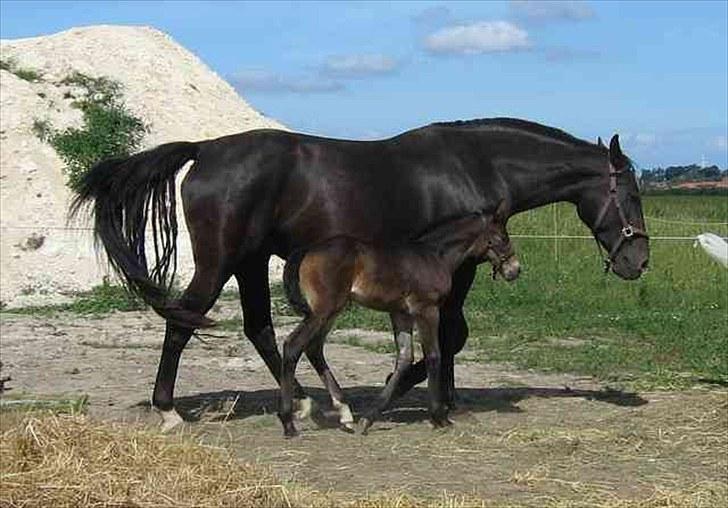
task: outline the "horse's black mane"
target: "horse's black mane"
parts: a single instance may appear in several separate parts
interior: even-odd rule
[[[504,117],[499,117],[495,118],[489,118],[432,123],[433,126],[464,128],[505,128],[517,130],[522,130],[532,134],[550,137],[565,142],[584,146],[595,147],[593,143],[577,138],[560,129],[521,119]]]

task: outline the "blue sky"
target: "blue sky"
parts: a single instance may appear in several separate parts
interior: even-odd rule
[[[552,125],[589,140],[620,132],[623,148],[643,167],[705,161],[728,167],[728,1],[571,2],[366,2],[346,3],[324,2],[23,2],[0,1],[0,31],[3,39],[44,35],[75,26],[106,23],[152,25],[168,33],[235,86],[254,107],[298,130],[327,136],[368,139],[384,137],[434,121],[513,115]]]

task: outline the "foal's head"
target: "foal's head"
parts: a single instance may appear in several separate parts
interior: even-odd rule
[[[486,216],[486,225],[484,234],[481,238],[481,250],[484,256],[489,260],[493,267],[493,279],[499,273],[508,281],[513,281],[519,276],[520,270],[520,264],[509,237],[506,225],[509,214],[506,201],[502,200],[499,204],[495,212],[492,216]]]

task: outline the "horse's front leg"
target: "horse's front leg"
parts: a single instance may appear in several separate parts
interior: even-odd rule
[[[433,305],[422,309],[416,317],[417,328],[425,357],[424,361],[427,369],[430,419],[432,423],[436,428],[448,426],[452,424],[447,416],[448,408],[443,399],[443,392],[441,372],[442,368],[438,336],[439,309]]]
[[[279,385],[282,368],[281,357],[276,343],[271,314],[270,296],[268,270],[270,255],[264,254],[254,254],[246,257],[235,274],[239,289],[244,325],[244,333],[254,346]],[[302,419],[310,414],[313,404],[312,399],[306,396],[300,384],[294,378],[294,404],[297,408],[296,417]]]
[[[374,406],[365,418],[362,419],[362,433],[365,434],[374,422],[381,417],[381,413],[389,406],[394,398],[398,384],[406,371],[411,365],[413,361],[413,340],[412,336],[413,326],[413,319],[410,315],[403,313],[393,313],[390,314],[397,351],[397,358],[394,372],[390,375],[384,388],[377,399]]]
[[[466,296],[472,285],[475,276],[477,265],[474,261],[467,260],[453,274],[451,291],[440,308],[440,315],[438,331],[438,336],[441,353],[443,383],[448,404],[452,404],[455,396],[454,379],[454,356],[464,347],[468,333],[468,328],[463,313],[463,307]],[[403,375],[396,390],[395,397],[403,395],[413,387],[427,378],[426,361],[423,359],[410,366]]]

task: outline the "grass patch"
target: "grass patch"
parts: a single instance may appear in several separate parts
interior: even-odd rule
[[[71,397],[57,396],[41,396],[23,393],[4,393],[0,399],[0,410],[5,418],[8,411],[18,412],[39,411],[51,411],[55,414],[67,414],[76,415],[85,413],[88,405],[88,395],[83,395]]]
[[[125,311],[144,310],[146,306],[141,299],[128,292],[124,287],[111,284],[106,280],[100,285],[96,286],[89,291],[77,294],[72,302],[61,304],[38,306],[31,306],[19,308],[2,309],[2,313],[41,316],[51,315],[60,312],[69,312],[84,315],[104,315],[116,311]]]

